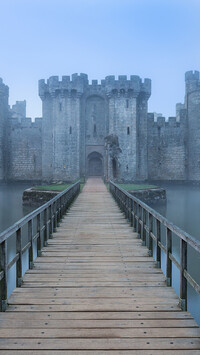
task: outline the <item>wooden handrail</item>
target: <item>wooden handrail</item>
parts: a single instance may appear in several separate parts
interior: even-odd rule
[[[200,253],[200,242],[192,236],[178,227],[140,200],[123,189],[113,182],[109,180],[109,185],[110,191],[121,209],[130,222],[134,229],[139,235],[144,245],[148,244],[149,251],[149,255],[152,255],[153,249],[153,239],[156,244],[156,257],[157,267],[161,268],[161,249],[166,255],[166,281],[168,286],[172,286],[172,262],[180,271],[180,303],[183,310],[187,310],[187,282],[191,285],[196,292],[200,294],[200,286],[192,277],[188,272],[187,267],[187,250],[189,245],[191,247],[199,253]],[[180,261],[179,263],[172,254],[172,233],[176,235],[180,240]],[[164,246],[161,242],[161,226],[164,226],[166,231],[166,245]],[[153,231],[154,219],[156,224],[155,231]]]
[[[16,286],[20,288],[22,281],[23,254],[28,250],[29,269],[33,268],[34,255],[33,257],[34,241],[36,241],[37,249],[37,256],[40,256],[42,247],[46,245],[47,241],[55,230],[63,215],[80,191],[80,180],[79,180],[62,192],[12,225],[12,226],[0,233],[0,311],[5,311],[7,306],[7,288],[8,270],[14,265],[16,265]],[[16,236],[16,253],[12,259],[8,263],[7,243],[9,238],[14,235]],[[22,228],[26,226],[28,227],[28,241],[25,246],[22,247]],[[36,233],[33,229],[33,224],[34,218],[36,221]],[[43,224],[42,221],[42,214],[43,216]]]

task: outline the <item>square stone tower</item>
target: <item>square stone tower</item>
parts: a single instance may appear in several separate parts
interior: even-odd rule
[[[71,78],[67,76],[63,76],[61,81],[55,76],[48,79],[46,84],[44,80],[39,80],[39,94],[43,103],[42,136],[42,179],[49,181],[61,181],[73,180],[81,176],[99,176],[121,180],[146,179],[148,175],[147,162],[147,103],[151,93],[151,83],[150,79],[141,80],[138,76],[131,76],[129,80],[121,74],[116,81],[114,76],[107,76],[100,84],[94,79],[90,85],[86,74],[73,74]]]

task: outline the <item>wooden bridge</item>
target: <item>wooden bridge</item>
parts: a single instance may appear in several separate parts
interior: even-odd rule
[[[0,312],[0,354],[40,355],[83,354],[105,354],[112,355],[116,354],[177,355],[194,355],[200,354],[200,330],[190,313],[181,310],[178,297],[172,288],[166,286],[165,277],[148,251],[125,218],[123,214],[101,180],[93,178],[88,180],[82,192],[75,201],[52,237],[42,249],[39,257],[34,262],[34,267],[26,272],[23,278],[22,286],[15,289],[9,299],[6,312]]]

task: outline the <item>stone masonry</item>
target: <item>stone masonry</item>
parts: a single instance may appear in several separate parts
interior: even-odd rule
[[[18,101],[10,108],[8,104],[9,91],[7,86],[0,79],[0,180],[25,180],[66,181],[73,180],[82,176],[101,176],[107,179],[111,178],[119,181],[148,180],[200,180],[200,76],[198,71],[185,73],[186,87],[185,103],[176,105],[176,117],[171,117],[167,120],[155,113],[148,113],[148,102],[151,92],[151,83],[150,79],[141,80],[138,76],[132,75],[129,79],[121,74],[116,80],[114,76],[108,76],[99,83],[94,79],[90,85],[86,74],[73,74],[71,78],[63,75],[61,82],[57,76],[50,77],[47,81],[39,80],[39,95],[42,101],[43,117],[35,119],[35,123],[26,117],[26,101]]]

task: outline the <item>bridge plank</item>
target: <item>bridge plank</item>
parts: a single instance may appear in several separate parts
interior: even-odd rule
[[[0,314],[0,354],[47,355],[55,354],[81,355],[99,354],[120,355],[125,354],[144,355],[184,355],[188,354],[197,355],[200,351],[200,330],[190,313],[181,311],[178,298],[173,289],[166,286],[164,276],[152,258],[148,256],[148,252],[126,221],[100,179],[92,179],[87,182],[82,192],[73,205],[46,247],[42,249],[42,256],[36,259],[34,263],[34,269],[28,270],[24,277],[22,287],[15,289],[9,299],[9,306],[6,312]]]
[[[29,349],[40,350],[42,349],[47,350],[53,350],[51,349],[60,350],[82,350],[86,349],[91,350],[96,350],[100,349],[105,350],[126,350],[138,349],[144,350],[149,349],[153,350],[156,349],[160,349],[162,350],[167,349],[172,350],[176,349],[180,350],[185,348],[189,350],[194,349],[199,350],[199,338],[100,338],[102,339],[96,338],[68,338],[64,339],[54,338],[55,339],[50,338],[46,339],[38,338],[20,338],[16,339],[8,338],[0,338],[0,350],[8,349],[31,350]]]

